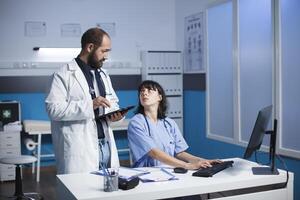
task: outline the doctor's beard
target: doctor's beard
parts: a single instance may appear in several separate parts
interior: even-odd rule
[[[96,56],[94,50],[93,53],[92,51],[88,57],[88,62],[87,64],[93,68],[98,69],[100,69],[103,65],[103,64],[106,59],[104,58],[100,59],[102,60],[97,60]]]

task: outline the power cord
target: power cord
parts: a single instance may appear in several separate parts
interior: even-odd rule
[[[286,171],[286,181],[284,185],[284,187],[286,187],[288,183],[289,177],[289,172],[286,164],[283,159],[282,159],[280,155],[276,154],[275,153],[275,157],[278,158],[278,159],[283,166],[285,171]],[[264,164],[258,161],[257,156],[257,151],[255,151],[255,159],[256,163],[264,165],[268,165],[270,164],[270,160],[268,163]]]
[[[289,179],[289,172],[286,164],[283,159],[282,159],[280,155],[275,154],[275,155],[279,160],[283,166],[286,172],[286,181],[284,185],[284,187],[286,187],[288,183]]]

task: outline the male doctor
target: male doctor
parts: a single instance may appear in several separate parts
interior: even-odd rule
[[[112,86],[110,78],[106,71],[102,68],[103,62],[107,59],[109,51],[111,50],[111,41],[109,36],[106,32],[99,28],[91,28],[82,35],[81,42],[81,51],[79,55],[69,63],[63,66],[58,72],[54,73],[49,92],[45,101],[48,114],[51,120],[51,129],[57,168],[57,173],[62,174],[94,171],[99,169],[99,167],[119,167],[119,161],[115,142],[112,131],[109,125],[111,121],[117,121],[123,118],[126,113],[119,112],[108,118],[101,120],[96,117],[109,112],[118,109],[118,98]]]

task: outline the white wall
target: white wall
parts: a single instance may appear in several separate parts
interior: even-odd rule
[[[112,37],[112,46],[113,50],[110,58],[114,61],[125,61],[136,62],[138,59],[138,54],[139,50],[176,50],[175,29],[175,0],[112,0],[108,1],[102,0],[53,0],[49,1],[43,0],[0,0],[0,25],[1,29],[0,46],[0,61],[46,61],[37,56],[31,49],[36,46],[45,47],[80,47],[80,37],[63,38],[60,34],[60,25],[66,23],[78,23],[81,25],[82,33],[88,28],[96,26],[96,23],[116,22],[116,36]],[[47,28],[47,34],[43,37],[24,37],[24,21],[42,21],[46,22]]]

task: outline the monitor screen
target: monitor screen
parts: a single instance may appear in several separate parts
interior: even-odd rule
[[[245,159],[251,157],[252,153],[260,148],[261,145],[263,141],[264,135],[267,131],[267,128],[271,117],[272,111],[272,105],[270,105],[260,110],[257,117],[251,136],[246,150],[244,154],[244,157]]]
[[[0,102],[0,122],[2,122],[2,126],[3,125],[7,124],[11,122],[20,121],[20,106],[19,102],[15,102],[10,101],[6,102]]]

